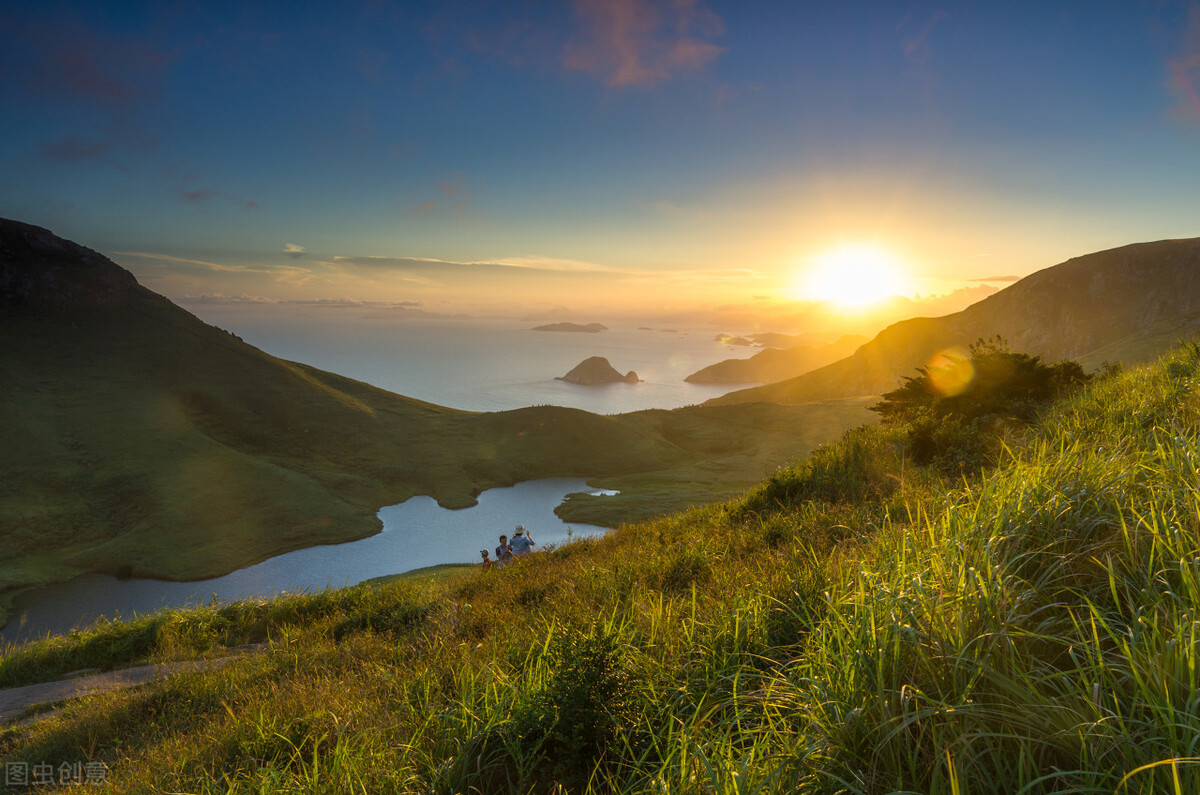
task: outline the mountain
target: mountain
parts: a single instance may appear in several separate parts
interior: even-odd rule
[[[746,359],[729,359],[706,367],[688,376],[684,380],[691,383],[713,384],[771,383],[799,375],[838,360],[850,354],[867,339],[857,336],[845,336],[830,344],[767,349]]]
[[[855,395],[879,394],[892,388],[939,351],[956,346],[966,346],[981,337],[1003,336],[1014,351],[1038,355],[1049,361],[1071,358],[1092,369],[1105,361],[1131,363],[1147,360],[1200,330],[1200,237],[1135,244],[1078,257],[1035,273],[957,313],[937,318],[916,318],[891,325],[849,357],[788,380],[731,393],[709,401],[704,405],[723,405],[759,401],[790,404]]]
[[[103,256],[35,226],[0,219],[0,531],[0,625],[8,599],[21,589],[91,571],[172,579],[213,577],[293,549],[365,537],[379,531],[378,508],[423,493],[446,507],[467,507],[481,490],[544,477],[604,477],[623,493],[599,503],[580,498],[562,508],[608,524],[674,510],[736,493],[775,468],[869,417],[862,401],[807,407],[729,407],[607,416],[550,406],[481,414],[435,406],[308,366],[278,359],[203,321],[137,283],[133,276]]]
[[[583,361],[565,375],[555,379],[581,385],[589,386],[616,383],[638,383],[640,380],[634,370],[624,375],[611,366],[606,357],[594,356]]]

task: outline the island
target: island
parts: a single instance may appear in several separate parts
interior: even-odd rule
[[[599,333],[609,329],[602,324],[597,322],[585,324],[579,324],[571,322],[560,322],[535,327],[531,330],[537,331],[552,332],[568,332]]]
[[[555,379],[586,386],[600,385],[614,383],[639,383],[641,380],[633,370],[624,375],[611,366],[606,357],[594,356],[583,361],[564,376]]]

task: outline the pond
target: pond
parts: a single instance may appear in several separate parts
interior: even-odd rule
[[[101,616],[126,618],[166,608],[207,602],[213,598],[223,601],[353,585],[368,579],[444,563],[478,563],[480,549],[494,550],[500,533],[511,535],[516,526],[523,523],[540,550],[572,539],[603,534],[607,528],[590,525],[565,523],[552,512],[569,492],[602,493],[589,489],[584,480],[562,478],[523,482],[511,487],[483,491],[476,506],[459,510],[443,509],[430,497],[417,497],[379,510],[383,532],[358,541],[312,547],[278,556],[218,578],[184,583],[147,579],[120,580],[103,574],[87,574],[70,581],[36,588],[17,598],[12,619],[0,634],[0,640],[15,642],[87,626]]]

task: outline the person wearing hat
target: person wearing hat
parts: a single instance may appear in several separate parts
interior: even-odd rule
[[[537,544],[528,534],[524,525],[518,525],[515,530],[512,538],[510,544],[513,554],[518,557],[524,556],[530,553],[531,548]]]

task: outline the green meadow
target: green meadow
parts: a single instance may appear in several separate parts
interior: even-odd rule
[[[217,668],[76,702],[39,721],[2,730],[0,757],[27,763],[102,762],[108,770],[104,793],[497,793],[1189,793],[1200,791],[1197,607],[1200,598],[1200,347],[1189,344],[1152,366],[1107,374],[1043,410],[1029,425],[998,422],[977,461],[915,463],[909,427],[894,424],[856,429],[732,500],[621,527],[602,538],[568,544],[499,571],[460,569],[339,590],[169,612],[6,649],[0,662],[0,683],[8,686],[48,680],[75,669],[211,656],[245,642],[268,642],[267,649]]]

